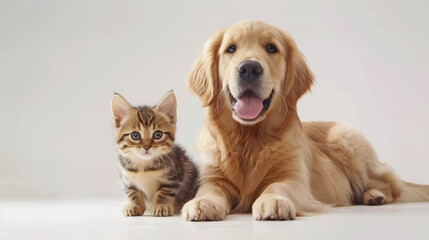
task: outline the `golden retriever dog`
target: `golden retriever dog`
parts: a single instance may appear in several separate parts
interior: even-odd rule
[[[429,186],[408,183],[399,179],[388,166],[380,163],[372,146],[359,132],[340,124],[332,122],[301,122],[296,109],[299,98],[310,89],[315,79],[305,60],[292,38],[282,30],[259,21],[244,21],[221,30],[210,37],[192,69],[187,82],[189,90],[199,96],[203,106],[207,108],[205,123],[198,144],[198,150],[202,153],[201,172],[201,186],[195,198],[187,203],[182,210],[183,217],[190,221],[223,220],[229,213],[244,213],[251,212],[256,220],[290,220],[300,216],[321,212],[332,206],[345,206],[354,204],[377,205],[391,203],[397,201],[429,201]]]

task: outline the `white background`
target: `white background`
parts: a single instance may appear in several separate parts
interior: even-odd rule
[[[178,123],[177,142],[184,146],[198,163],[198,155],[192,146],[200,131],[204,116],[199,100],[185,90],[185,79],[194,61],[209,36],[216,30],[246,19],[258,19],[288,31],[294,38],[307,59],[317,79],[312,91],[300,100],[299,113],[302,120],[326,120],[346,123],[362,131],[373,144],[382,162],[391,165],[400,177],[409,181],[429,184],[429,106],[429,60],[428,1],[422,1],[284,1],[232,1],[228,0],[206,1],[45,1],[2,1],[0,7],[0,199],[55,198],[101,198],[122,197],[116,166],[117,152],[112,133],[110,103],[113,92],[119,92],[133,104],[154,104],[169,90],[174,89],[178,100]]]

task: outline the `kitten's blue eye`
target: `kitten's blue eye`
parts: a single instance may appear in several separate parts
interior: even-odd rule
[[[138,141],[136,140],[140,140],[141,136],[140,133],[136,132],[132,132],[131,135],[131,137],[132,139]]]
[[[161,139],[163,135],[164,134],[160,131],[158,130],[153,133],[153,138],[157,140]]]

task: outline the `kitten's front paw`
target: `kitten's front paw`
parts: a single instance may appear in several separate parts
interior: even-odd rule
[[[145,210],[144,208],[140,206],[133,203],[128,203],[123,209],[123,215],[126,216],[142,216]]]
[[[294,205],[288,198],[274,194],[267,194],[265,195],[261,195],[255,202],[252,207],[252,211],[253,217],[257,220],[292,220],[296,218],[296,210]]]
[[[159,217],[168,216],[172,216],[174,212],[173,207],[172,205],[168,204],[156,204],[151,207],[151,211],[150,211],[152,216]]]
[[[222,202],[222,200],[219,201],[201,198],[199,199],[195,199],[190,201],[186,203],[182,209],[182,214],[185,220],[190,221],[208,221],[212,220],[217,221],[225,219],[227,214],[228,214],[228,210],[226,206]]]

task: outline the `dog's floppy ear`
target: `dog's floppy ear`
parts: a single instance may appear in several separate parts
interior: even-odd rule
[[[192,68],[187,80],[187,88],[194,94],[198,95],[204,107],[211,105],[215,99],[216,95],[219,91],[221,87],[221,84],[218,79],[218,51],[221,44],[224,32],[224,28],[211,36],[206,43],[204,48],[202,52],[198,57]]]
[[[299,98],[310,89],[314,82],[314,76],[309,68],[303,55],[298,49],[294,41],[290,36],[283,32],[285,45],[287,50],[286,57],[286,62],[287,66],[284,92],[289,105],[291,106],[295,106]]]

